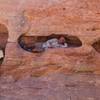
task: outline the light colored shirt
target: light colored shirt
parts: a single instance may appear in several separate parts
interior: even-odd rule
[[[43,44],[43,48],[47,49],[48,48],[64,48],[68,47],[67,43],[61,44],[59,44],[58,39],[54,38],[55,39],[51,39],[47,41],[44,43]]]
[[[4,51],[0,50],[0,59],[4,57],[3,52]]]

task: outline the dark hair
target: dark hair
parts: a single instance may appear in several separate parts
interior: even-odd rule
[[[58,38],[59,39],[62,37],[66,37],[63,35],[59,35]]]

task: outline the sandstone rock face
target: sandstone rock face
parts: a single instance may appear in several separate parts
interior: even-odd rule
[[[49,73],[56,72],[68,73],[73,72],[85,72],[100,73],[100,20],[100,0],[47,0],[0,0],[0,24],[2,24],[7,28],[8,32],[8,37],[5,39],[9,41],[7,41],[5,49],[5,57],[2,65],[1,66],[1,74],[10,74],[16,76],[14,77],[18,77],[26,75],[38,76],[45,75]],[[22,49],[18,43],[18,38],[22,35],[29,37],[50,36],[51,34],[55,34],[57,35],[61,34],[71,36],[77,36],[82,43],[82,46],[74,48],[60,49],[49,49],[49,50],[42,53],[37,53],[39,54],[28,52]],[[6,29],[4,29],[0,27],[0,34],[2,33],[1,31]]]
[[[19,79],[21,80],[15,81],[11,76],[5,77],[0,78],[0,100],[100,100],[100,77],[96,75],[88,75],[82,74],[74,75],[67,75],[67,76],[63,74],[52,74],[44,77],[34,78],[36,77],[26,77],[23,79]]]

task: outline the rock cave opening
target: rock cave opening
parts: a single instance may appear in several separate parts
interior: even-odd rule
[[[7,27],[3,24],[0,24],[0,65],[1,65],[5,56],[5,50],[8,38],[8,31]]]
[[[100,39],[99,39],[93,43],[92,46],[99,54],[100,52]]]
[[[74,48],[82,46],[82,42],[81,41],[77,36],[71,36],[67,35],[63,34],[65,35],[60,34],[62,35],[58,34],[60,35],[56,34],[52,34],[48,36],[31,36],[21,35],[18,40],[18,42],[21,48],[25,49],[24,50],[32,52],[33,51],[28,50],[32,47],[34,48],[35,44],[38,43],[43,43],[47,41],[48,40],[55,38],[57,39],[62,36],[64,37],[68,46],[67,48]]]

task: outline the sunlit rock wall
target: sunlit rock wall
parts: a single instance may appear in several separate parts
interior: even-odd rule
[[[66,73],[73,72],[88,72],[99,73],[100,69],[100,52],[98,52],[93,48],[92,44],[96,41],[100,40],[100,0],[0,0],[0,23],[5,25],[7,27],[9,34],[8,42],[7,42],[5,54],[5,58],[1,67],[1,73],[8,74],[12,74],[17,76],[30,74],[34,76],[35,75],[39,76],[40,75],[44,75],[53,72],[62,72]],[[49,50],[41,54],[30,53],[24,50],[19,46],[18,41],[19,36],[21,35],[24,34],[28,36],[47,36],[51,34],[65,34],[69,35],[76,36],[82,41],[82,45],[80,48],[76,48],[58,49]],[[100,45],[100,43],[98,46],[99,50]]]

